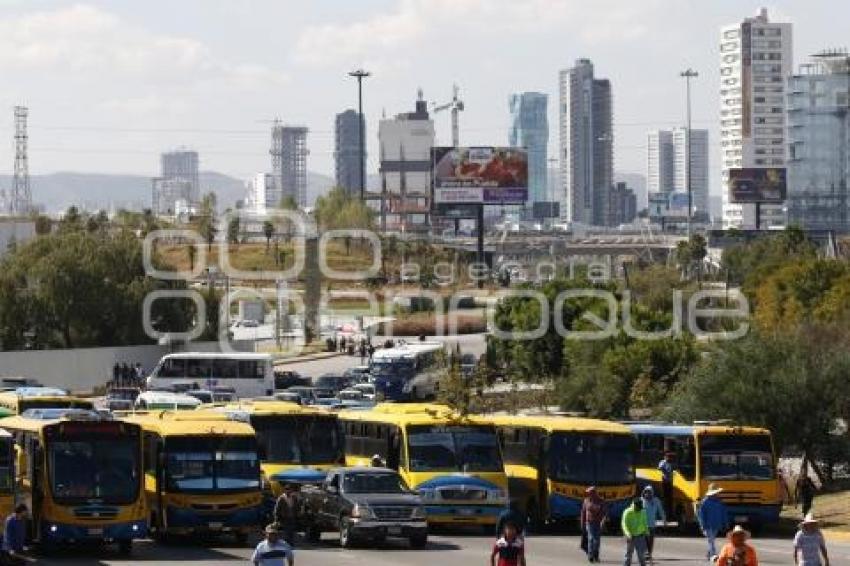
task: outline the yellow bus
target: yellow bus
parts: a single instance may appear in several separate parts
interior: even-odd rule
[[[92,401],[68,395],[66,391],[57,388],[36,386],[34,387],[21,387],[14,390],[0,392],[0,408],[6,409],[14,414],[19,415],[30,409],[44,409],[48,408],[65,409],[78,409],[90,411],[95,409]]]
[[[263,516],[259,461],[254,430],[248,425],[231,419],[219,412],[199,410],[195,411],[162,411],[126,415],[123,420],[141,425],[143,434],[145,490],[149,507],[151,531],[161,541],[174,534],[181,535],[196,533],[232,533],[240,544],[262,523]]]
[[[250,423],[255,431],[258,444],[264,483],[270,496],[276,497],[281,494],[283,484],[289,483],[306,484],[318,484],[324,480],[327,470],[344,462],[344,445],[342,432],[336,414],[320,409],[282,401],[253,400],[220,406],[217,410],[223,410],[232,418]]]
[[[578,519],[587,487],[596,486],[599,494],[607,502],[610,519],[617,521],[635,493],[635,440],[629,428],[621,424],[593,419],[552,416],[506,416],[481,417],[486,421],[493,423],[497,428],[508,477],[511,497],[526,514],[532,527]]]
[[[759,428],[704,424],[684,425],[645,423],[629,425],[638,440],[637,474],[640,483],[653,485],[659,495],[663,494],[662,478],[658,465],[666,453],[671,453],[674,470],[672,485],[672,500],[669,505],[673,517],[682,527],[695,525],[697,505],[711,483],[724,489],[719,497],[728,505],[731,520],[738,524],[748,524],[753,530],[778,521],[781,508],[782,494],[776,467],[776,457],[770,431]]]
[[[445,406],[407,403],[402,404],[382,403],[370,410],[352,410],[339,412],[345,435],[346,465],[370,465],[373,456],[380,456],[387,467],[398,470],[409,487],[419,492],[425,506],[429,525],[479,525],[492,528],[507,505],[508,485],[494,425],[469,417],[459,417]]]
[[[14,446],[14,440],[11,434],[4,430],[0,429],[0,517],[7,517],[12,511],[15,505],[15,490],[14,457],[15,453]],[[0,527],[0,532],[2,532],[2,527]]]
[[[50,550],[59,543],[87,541],[116,542],[123,553],[130,553],[133,539],[147,536],[147,511],[142,484],[141,428],[134,424],[113,420],[96,412],[71,409],[30,409],[22,415],[2,419],[0,425],[14,437],[17,446],[16,477],[17,500],[28,505],[32,515],[30,538],[43,549]]]

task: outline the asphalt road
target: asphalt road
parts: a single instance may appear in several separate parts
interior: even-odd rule
[[[299,547],[296,557],[296,566],[354,565],[359,566],[470,566],[486,564],[493,538],[476,535],[472,536],[460,534],[432,536],[424,550],[409,550],[405,542],[391,540],[379,549],[367,548],[344,550],[339,548],[333,536],[328,532],[319,545]],[[131,558],[120,558],[114,548],[78,550],[47,560],[38,560],[35,564],[80,565],[107,565],[147,564],[207,566],[222,564],[247,564],[252,550],[246,547],[227,546],[226,541],[205,545],[187,541],[166,546],[144,541],[136,544]],[[532,536],[527,539],[527,556],[529,566],[569,566],[587,564],[586,559],[578,548],[578,536],[550,535],[546,536]],[[706,565],[704,540],[696,538],[659,538],[656,544],[655,565]],[[761,566],[793,564],[790,540],[767,537],[756,539],[753,543],[758,552]],[[623,543],[621,538],[613,536],[603,538],[601,562],[605,564],[622,564]],[[850,564],[850,543],[832,543],[828,544],[833,565]]]

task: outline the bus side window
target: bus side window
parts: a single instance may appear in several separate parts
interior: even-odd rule
[[[146,473],[155,475],[157,467],[157,440],[156,436],[150,433],[144,433],[144,468]]]

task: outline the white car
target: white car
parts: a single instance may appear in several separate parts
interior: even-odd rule
[[[376,399],[376,389],[374,384],[368,383],[363,383],[355,385],[350,389],[356,390],[361,392],[363,399],[373,401]]]

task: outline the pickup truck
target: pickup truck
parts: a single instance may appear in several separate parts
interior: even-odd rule
[[[321,486],[304,488],[302,492],[307,539],[317,543],[323,532],[338,532],[341,547],[347,548],[358,542],[371,541],[375,543],[383,542],[386,537],[407,537],[412,548],[423,548],[427,543],[427,527],[425,511],[419,496],[408,488],[398,473],[390,469],[371,467],[345,467],[330,470]]]

